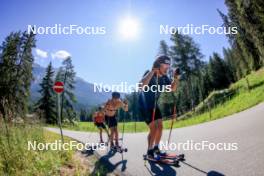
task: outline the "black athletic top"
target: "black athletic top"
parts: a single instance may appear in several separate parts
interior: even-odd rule
[[[147,91],[148,92],[141,91],[139,97],[139,105],[141,109],[152,109],[154,108],[155,98],[155,91],[152,92],[151,90]],[[163,76],[158,78],[158,85],[161,86],[169,85],[171,84],[171,80],[169,79],[167,75],[165,75]],[[156,76],[154,75],[151,79],[148,85],[150,88],[152,85],[156,85]],[[157,91],[156,98],[157,101],[159,97],[161,92]],[[153,89],[156,90],[156,89],[157,88]],[[162,90],[162,88],[159,89]]]

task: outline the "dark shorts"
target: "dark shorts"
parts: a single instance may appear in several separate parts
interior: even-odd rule
[[[106,125],[105,127],[104,123],[97,123],[96,121],[95,125],[99,128],[101,128],[106,129]]]
[[[150,121],[151,123],[153,119],[152,120],[153,109],[144,109],[140,108],[140,112],[144,119],[147,125],[149,125]],[[161,119],[162,119],[162,115],[160,110],[159,107],[156,107],[155,116],[154,115],[154,120]]]
[[[113,127],[117,127],[117,121],[116,116],[109,116],[105,115],[105,121],[108,127],[109,128]]]

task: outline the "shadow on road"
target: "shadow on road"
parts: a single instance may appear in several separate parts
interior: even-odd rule
[[[118,166],[121,165],[121,172],[123,172],[126,170],[127,160],[121,160],[118,162],[114,164],[111,163],[109,159],[114,156],[117,152],[115,151],[110,150],[107,154],[103,156],[97,161],[96,160],[95,166],[91,174],[93,176],[102,175],[106,175],[109,173],[113,173]],[[173,168],[176,166],[172,166],[164,164],[159,164],[148,161],[150,167],[149,168],[146,164],[145,166],[150,174],[150,175],[154,176],[165,175],[176,176],[176,170]],[[202,173],[207,176],[225,176],[225,175],[217,171],[212,170],[208,172],[205,171],[195,166],[184,161],[180,162]],[[82,151],[82,154],[84,154],[87,156],[93,155],[94,153],[94,148],[90,148],[92,149]]]
[[[154,163],[150,161],[148,161],[148,162],[150,166],[150,169],[146,164],[145,166],[150,174],[150,175],[154,176],[167,175],[174,176],[176,175],[176,171],[173,168],[173,166],[171,166],[164,164],[160,164]]]
[[[124,172],[126,169],[127,160],[122,160],[114,164],[112,164],[109,160],[110,158],[114,156],[117,152],[110,150],[107,154],[103,156],[95,163],[95,167],[91,174],[91,175],[95,175],[97,176],[99,172],[99,175],[107,175],[109,173],[113,173],[118,166],[121,165],[121,172]]]
[[[223,176],[225,175],[219,172],[215,171],[213,171],[213,170],[208,172],[204,171],[205,170],[199,169],[199,168],[192,165],[184,161],[181,162],[188,166],[202,173],[203,173],[208,176]]]
[[[207,176],[225,176],[223,174],[216,171],[209,171],[207,174]]]

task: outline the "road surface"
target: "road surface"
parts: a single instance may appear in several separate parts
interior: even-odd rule
[[[176,143],[182,143],[182,146],[179,146],[179,152],[185,154],[186,158],[186,163],[180,163],[180,167],[176,168],[175,167],[165,166],[149,163],[145,167],[142,155],[147,151],[147,133],[125,133],[124,138],[124,145],[128,148],[128,152],[123,154],[123,161],[120,153],[113,154],[109,154],[107,150],[96,150],[97,154],[102,157],[100,159],[106,163],[116,172],[122,175],[134,175],[138,176],[147,175],[164,175],[195,176],[210,175],[214,170],[220,174],[232,176],[243,175],[261,176],[264,175],[264,102],[254,107],[236,114],[224,118],[209,122],[193,126],[175,129],[172,132],[171,146],[174,147]],[[234,145],[232,149],[236,149],[238,150],[225,150],[227,151],[211,150],[208,147],[203,150],[189,150],[183,149],[183,145],[190,141],[194,143],[200,143],[203,141],[208,144],[213,145],[219,144],[228,146],[225,149],[230,149],[230,144]],[[64,134],[65,135],[85,143],[98,142],[98,134],[96,133],[72,131],[68,130],[63,130]],[[165,142],[168,137],[169,131],[165,130],[163,134],[162,141]],[[59,133],[59,130],[54,128],[46,128],[49,130]]]

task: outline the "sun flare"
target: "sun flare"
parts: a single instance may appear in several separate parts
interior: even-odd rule
[[[139,25],[137,20],[130,17],[128,18],[126,18],[121,21],[120,22],[119,31],[121,35],[124,39],[135,39],[138,35],[139,29]]]

